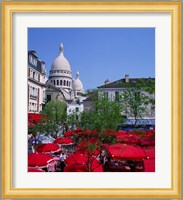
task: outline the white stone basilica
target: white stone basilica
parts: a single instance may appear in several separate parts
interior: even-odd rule
[[[47,82],[47,92],[46,90],[47,100],[49,100],[58,99],[66,101],[68,105],[68,114],[74,111],[78,112],[82,112],[83,110],[83,106],[82,101],[87,97],[84,97],[84,92],[83,85],[80,79],[79,78],[79,72],[76,73],[76,78],[74,81],[72,75],[71,67],[68,61],[64,56],[64,47],[62,43],[61,44],[59,48],[59,55],[54,59],[52,64],[51,67],[49,78]]]

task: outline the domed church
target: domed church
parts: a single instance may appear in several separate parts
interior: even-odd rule
[[[59,55],[53,60],[50,71],[49,78],[47,82],[47,91],[46,89],[47,101],[49,101],[55,99],[56,99],[68,102],[69,108],[71,104],[72,109],[68,109],[69,113],[73,111],[73,109],[75,109],[75,106],[73,107],[74,104],[78,104],[75,102],[79,102],[81,106],[81,103],[84,98],[83,94],[84,94],[83,84],[79,78],[79,72],[76,73],[76,78],[77,79],[73,80],[71,67],[68,60],[65,58],[64,53],[64,47],[62,43],[61,42],[59,49]],[[77,108],[76,110],[78,110],[82,112],[82,108]]]

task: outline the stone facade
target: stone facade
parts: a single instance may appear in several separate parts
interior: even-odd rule
[[[37,113],[39,113],[42,109],[42,108],[46,101],[46,95],[45,97],[46,89],[46,74],[45,65],[44,61],[39,60],[37,56],[35,51],[29,51],[28,54],[28,112]]]

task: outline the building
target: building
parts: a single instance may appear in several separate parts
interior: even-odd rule
[[[64,53],[64,47],[62,43],[61,44],[59,48],[59,55],[53,60],[50,71],[49,78],[47,82],[47,88],[46,93],[47,101],[51,100],[56,99],[62,100],[67,102],[68,107],[67,109],[67,113],[70,114],[75,111],[78,112],[82,112],[83,110],[83,106],[84,92],[83,85],[79,77],[79,72],[76,73],[76,78],[77,79],[73,80],[71,67],[68,60],[65,58]]]
[[[124,94],[124,91],[134,89],[132,88],[137,88],[138,84],[139,84],[143,81],[144,84],[148,86],[151,82],[152,83],[155,85],[155,79],[153,78],[129,78],[129,75],[125,75],[125,78],[112,82],[111,82],[108,80],[107,79],[104,83],[104,85],[98,87],[98,92],[100,97],[102,95],[107,98],[108,98],[113,101],[117,101],[122,94]],[[154,119],[155,117],[155,107],[154,105],[149,103],[148,105],[145,105],[146,107],[144,114],[143,119]],[[151,94],[144,90],[138,90],[138,93],[140,93],[146,96],[152,98],[150,99],[155,99],[155,94],[153,93]],[[123,112],[122,115],[127,117],[127,119],[131,119],[132,120],[134,119],[134,115],[130,111],[128,112]]]
[[[28,51],[28,112],[33,113],[39,113],[42,109],[46,101],[45,90],[46,92],[46,79],[47,81],[46,75],[45,62],[39,59],[36,54],[36,51]]]

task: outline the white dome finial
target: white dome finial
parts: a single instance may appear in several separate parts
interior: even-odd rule
[[[76,79],[79,78],[79,72],[77,71],[76,75]]]
[[[61,53],[62,53],[64,48],[63,43],[61,43],[59,48],[60,52]]]

